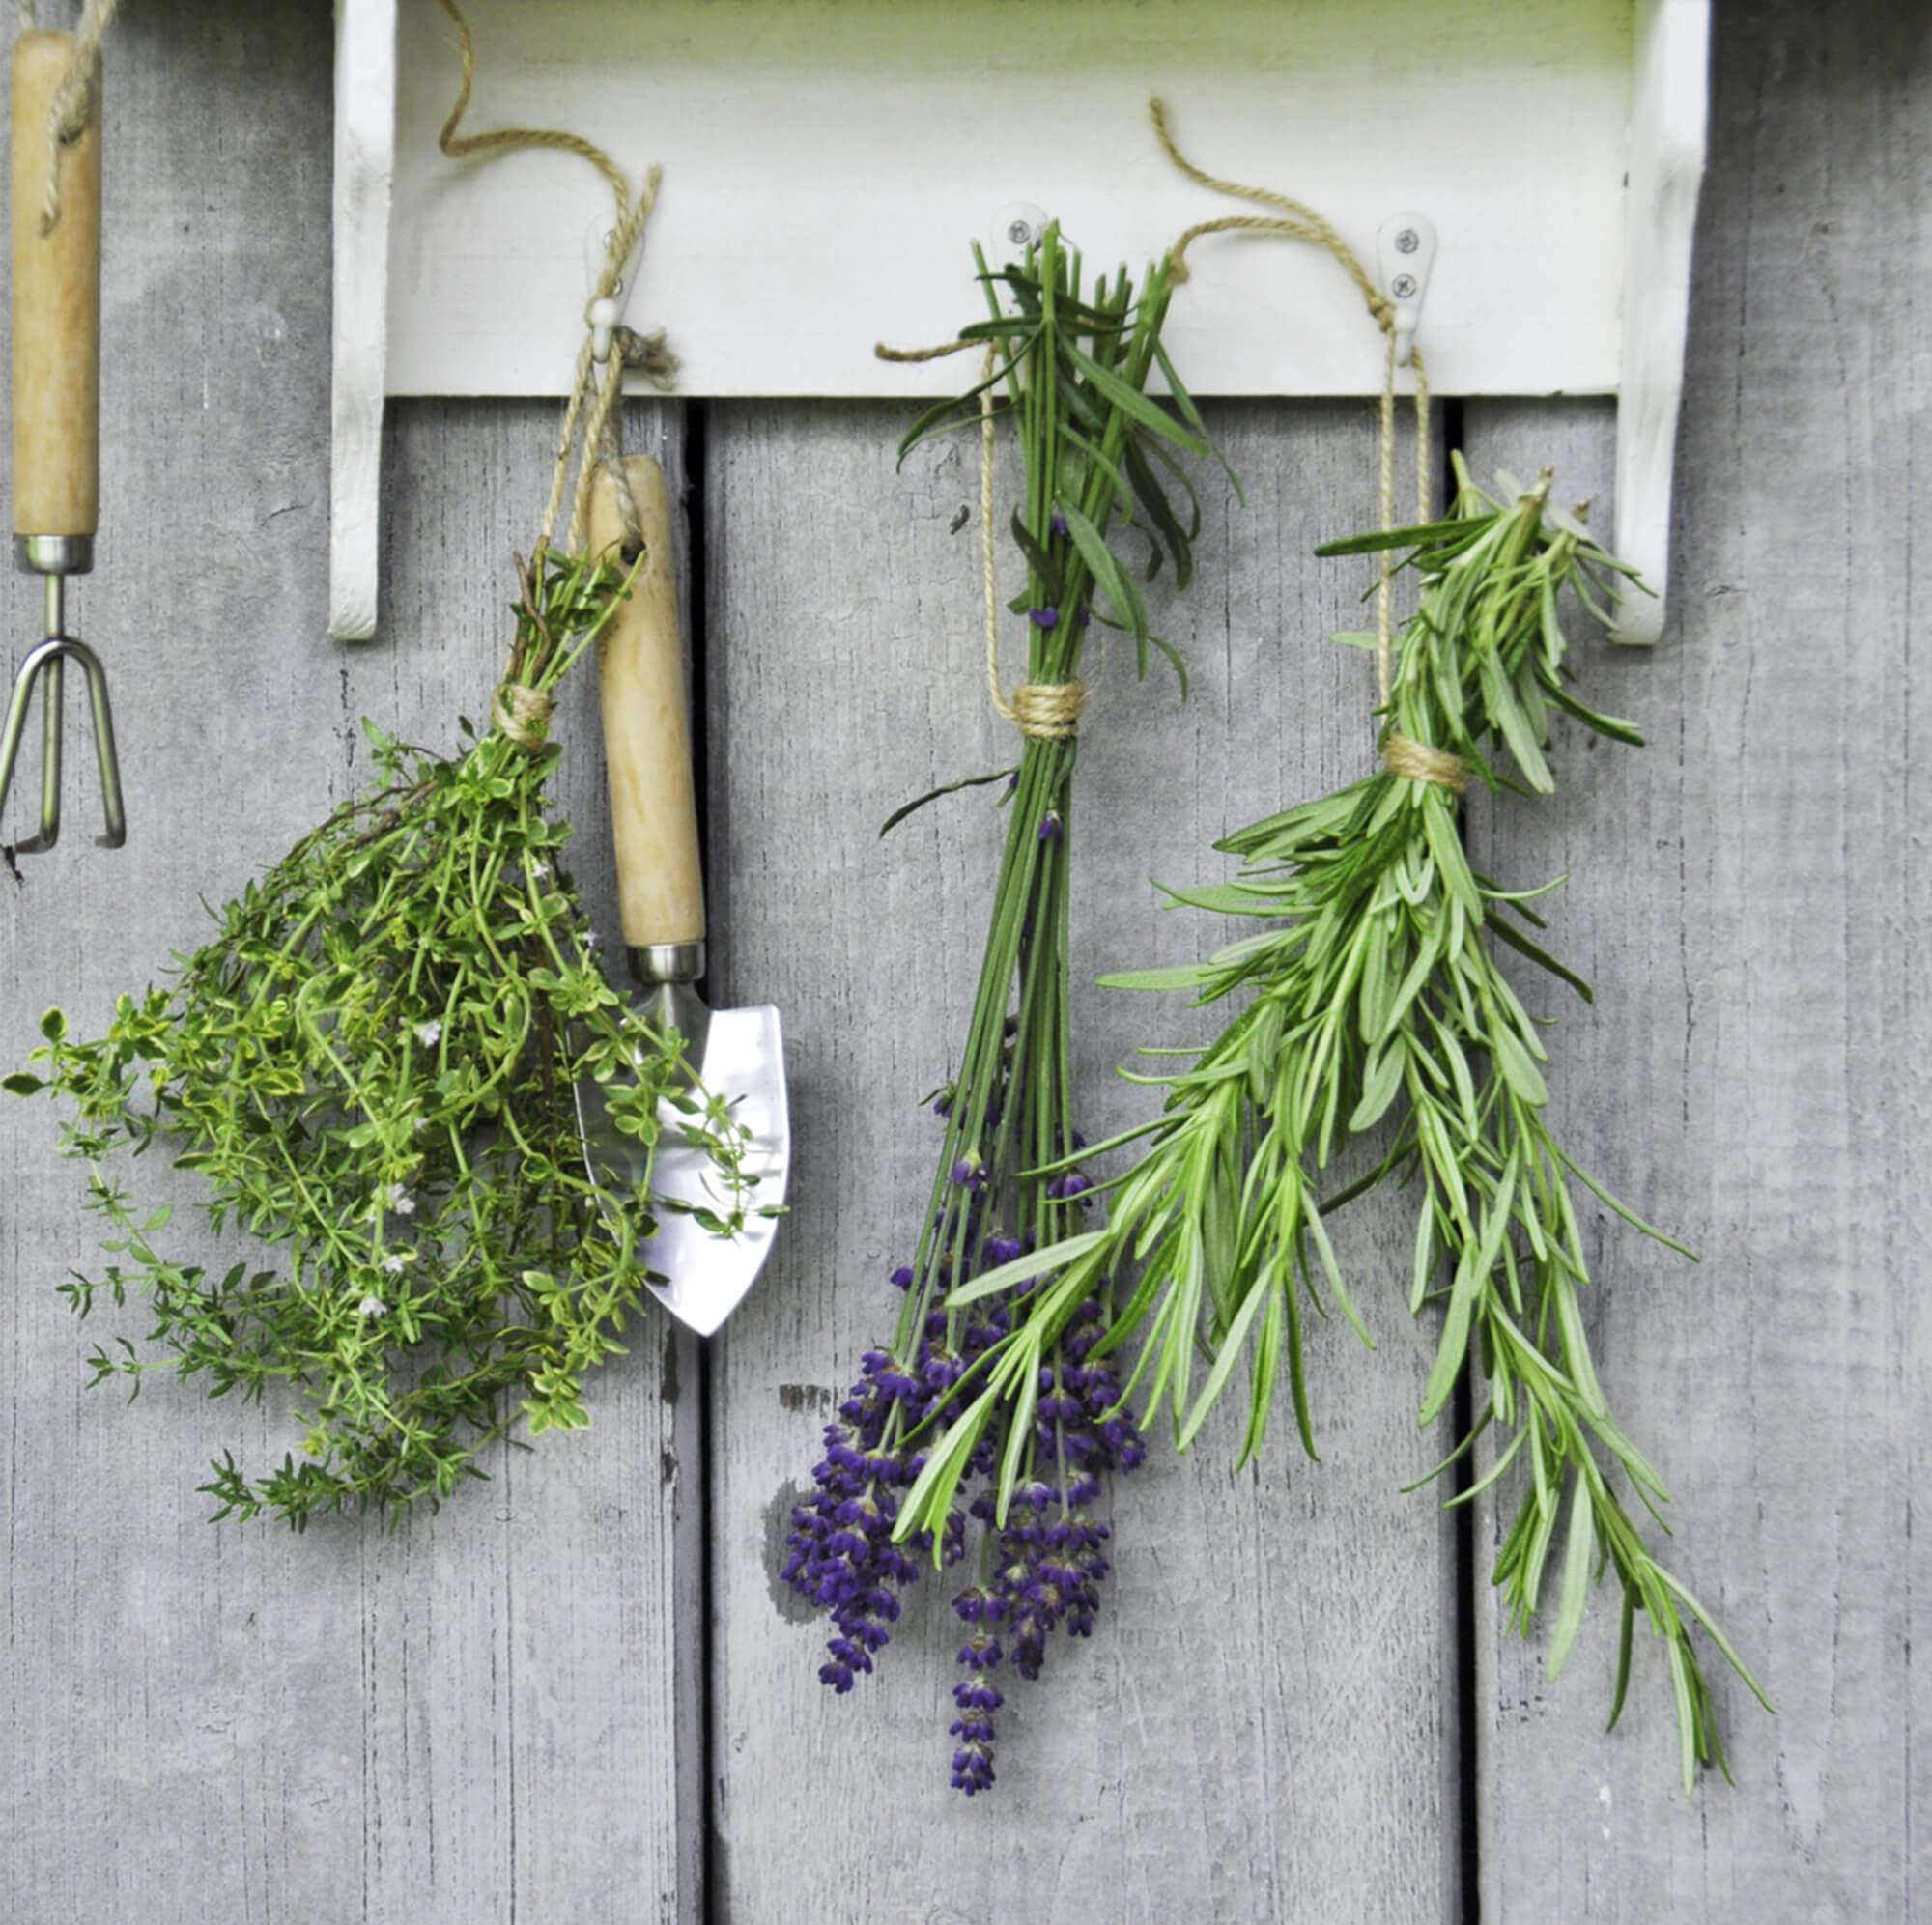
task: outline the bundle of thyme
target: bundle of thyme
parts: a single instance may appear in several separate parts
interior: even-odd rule
[[[1458,799],[1471,778],[1492,792],[1554,790],[1545,750],[1557,712],[1614,741],[1639,742],[1633,726],[1590,710],[1572,694],[1558,602],[1567,589],[1601,615],[1629,572],[1548,500],[1548,475],[1527,490],[1504,476],[1499,500],[1477,489],[1457,458],[1458,498],[1444,521],[1329,545],[1327,554],[1406,548],[1421,589],[1393,667],[1382,770],[1334,794],[1254,824],[1217,845],[1245,863],[1233,882],[1168,892],[1174,902],[1267,925],[1200,965],[1107,977],[1114,986],[1250,999],[1218,1037],[1170,1076],[1162,1114],[1090,1153],[1151,1138],[1132,1166],[1108,1181],[1110,1223],[954,1287],[949,1308],[962,1315],[1037,1272],[988,1364],[990,1395],[1011,1396],[1009,1356],[1032,1356],[1078,1320],[1100,1277],[1135,1272],[1135,1284],[1088,1355],[1134,1354],[1117,1410],[1140,1399],[1148,1422],[1167,1406],[1179,1448],[1191,1443],[1245,1357],[1251,1370],[1241,1462],[1261,1446],[1284,1364],[1303,1448],[1316,1455],[1302,1345],[1302,1312],[1331,1298],[1367,1343],[1370,1333],[1349,1291],[1326,1222],[1346,1202],[1395,1180],[1418,1192],[1409,1307],[1442,1306],[1444,1326],[1419,1416],[1437,1417],[1465,1368],[1476,1383],[1476,1420],[1433,1479],[1492,1430],[1505,1439],[1462,1504],[1524,1461],[1529,1473],[1492,1574],[1524,1634],[1542,1607],[1552,1550],[1560,1567],[1548,1673],[1562,1672],[1594,1580],[1613,1571],[1623,1608],[1611,1724],[1625,1702],[1637,1611],[1662,1642],[1678,1711],[1683,1776],[1724,1758],[1690,1626],[1695,1621],[1761,1700],[1764,1693],[1702,1603],[1654,1556],[1618,1483],[1662,1523],[1662,1482],[1611,1416],[1589,1354],[1577,1294],[1590,1278],[1573,1184],[1675,1251],[1567,1154],[1546,1122],[1545,1043],[1499,964],[1509,950],[1590,998],[1585,984],[1539,945],[1535,900],[1561,883],[1514,892],[1470,867],[1459,835]],[[1329,1170],[1349,1141],[1380,1129],[1387,1145],[1353,1181],[1330,1181]],[[973,1435],[960,1421],[934,1447],[935,1462]]]
[[[531,1433],[585,1426],[584,1375],[612,1355],[644,1286],[635,1246],[651,1232],[647,1177],[613,1231],[583,1169],[571,1091],[580,1075],[611,1082],[611,1111],[646,1147],[658,1140],[660,1096],[681,1109],[734,1196],[739,1149],[723,1098],[694,1093],[678,1037],[649,1031],[604,983],[585,909],[558,862],[570,828],[546,813],[546,783],[559,752],[544,731],[554,690],[593,642],[624,584],[615,567],[542,550],[526,571],[497,724],[448,760],[370,728],[379,777],[217,914],[218,930],[160,987],[121,999],[103,1036],[77,1041],[57,1009],[43,1020],[43,1074],[6,1078],[15,1094],[48,1091],[73,1105],[62,1147],[90,1166],[89,1205],[107,1229],[108,1267],[62,1287],[77,1313],[137,1293],[153,1315],[149,1354],[125,1338],[93,1351],[96,1383],[165,1368],[204,1381],[210,1397],[291,1395],[303,1430],[301,1452],[252,1477],[224,1451],[207,1486],[220,1516],[274,1512],[299,1529],[318,1512],[445,1497],[521,1416]],[[215,1270],[168,1259],[157,1244],[170,1211],[140,1209],[106,1162],[161,1144],[207,1180],[209,1224],[261,1238],[274,1261]]]
[[[1084,289],[1080,259],[1050,226],[1023,263],[979,271],[993,316],[961,331],[962,344],[990,343],[993,369],[980,386],[924,413],[904,438],[900,457],[930,436],[981,422],[989,463],[994,415],[1012,421],[1023,455],[1027,492],[1010,526],[1028,580],[1012,609],[1028,616],[1028,681],[1007,704],[1024,735],[981,970],[956,1076],[937,1096],[945,1133],[914,1260],[892,1276],[903,1297],[891,1344],[865,1354],[862,1376],[827,1429],[811,1500],[794,1508],[783,1576],[835,1621],[821,1680],[841,1693],[872,1668],[923,1550],[945,1566],[967,1560],[969,1519],[981,1525],[971,1580],[952,1600],[963,1627],[951,1782],[969,1796],[992,1785],[997,1679],[1008,1658],[1024,1678],[1037,1677],[1051,1630],[1091,1631],[1110,1528],[1092,1514],[1104,1475],[1141,1463],[1145,1449],[1096,1344],[1116,1314],[1109,1278],[1094,1272],[1050,1330],[1028,1319],[1029,1282],[1010,1272],[1025,1252],[1062,1245],[1089,1209],[1090,1183],[1077,1166],[1068,1026],[1068,883],[1080,665],[1091,618],[1131,636],[1142,674],[1158,647],[1133,570],[1115,549],[1131,532],[1145,538],[1148,577],[1168,557],[1184,584],[1199,514],[1180,520],[1160,478],[1179,455],[1208,451],[1199,417],[1159,343],[1170,289],[1165,262],[1151,268],[1137,293],[1124,269]],[[970,1312],[948,1305],[962,1282],[991,1268],[1008,1274],[1005,1288],[978,1293]],[[1155,370],[1165,374],[1179,420],[1146,394]],[[982,477],[988,568],[992,563],[989,478]]]

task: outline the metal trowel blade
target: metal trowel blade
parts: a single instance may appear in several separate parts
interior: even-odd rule
[[[727,1099],[733,1120],[750,1133],[743,1143],[742,1174],[753,1186],[736,1201],[706,1150],[686,1143],[680,1127],[686,1119],[668,1102],[661,1106],[662,1133],[654,1159],[611,1121],[603,1086],[588,1078],[578,1085],[577,1103],[589,1174],[609,1217],[618,1215],[647,1177],[654,1200],[655,1234],[637,1245],[636,1257],[655,1296],[679,1319],[704,1337],[714,1333],[742,1300],[761,1270],[775,1237],[787,1186],[791,1147],[780,1012],[772,1005],[710,1012],[684,989],[672,1017],[687,1042],[703,1091]],[[734,1207],[744,1207],[745,1222],[729,1238],[706,1229],[691,1212],[701,1208],[727,1218]],[[663,1022],[657,991],[648,1013]]]

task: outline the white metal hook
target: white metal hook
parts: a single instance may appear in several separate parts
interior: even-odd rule
[[[612,348],[616,327],[621,321],[626,292],[625,280],[619,276],[608,297],[597,292],[608,269],[610,252],[616,235],[607,215],[591,224],[585,231],[583,247],[585,277],[588,293],[583,318],[591,335],[593,360],[601,365],[608,360]]]
[[[1416,212],[1400,212],[1389,217],[1379,226],[1378,238],[1379,283],[1392,307],[1396,366],[1411,366],[1416,331],[1437,248],[1436,231],[1429,217]]]
[[[600,297],[591,300],[586,309],[585,319],[591,332],[593,360],[601,365],[608,360],[611,350],[614,332],[621,314],[620,301],[609,297]]]
[[[989,228],[989,261],[999,263],[1024,255],[1029,248],[1037,244],[1050,221],[1048,213],[1037,204],[1021,201],[1005,203],[995,213]]]

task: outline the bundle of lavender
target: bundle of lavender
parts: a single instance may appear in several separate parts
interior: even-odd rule
[[[1157,647],[1138,583],[1114,546],[1130,533],[1145,538],[1148,578],[1168,558],[1184,585],[1199,513],[1181,521],[1162,482],[1179,455],[1209,452],[1199,416],[1159,343],[1170,292],[1166,262],[1151,267],[1137,294],[1124,269],[1085,289],[1079,257],[1050,226],[1024,262],[980,274],[993,316],[962,330],[960,344],[987,343],[992,370],[978,387],[926,412],[905,436],[900,457],[929,437],[980,421],[988,466],[996,415],[1012,421],[1023,455],[1027,494],[1010,525],[1028,579],[1012,609],[1028,617],[1028,680],[1003,707],[1023,734],[986,947],[956,1077],[936,1101],[945,1128],[930,1202],[911,1261],[893,1275],[902,1299],[891,1343],[866,1354],[862,1375],[827,1430],[812,1500],[794,1509],[783,1576],[834,1620],[822,1680],[841,1694],[873,1666],[923,1552],[944,1566],[974,1566],[952,1604],[963,1626],[951,1781],[970,1797],[993,1784],[994,1716],[1004,1664],[1037,1678],[1051,1631],[1091,1631],[1110,1529],[1093,1514],[1106,1475],[1140,1464],[1146,1451],[1097,1341],[1118,1316],[1109,1277],[1094,1265],[1050,1327],[1030,1320],[1026,1252],[1082,1244],[1091,1185],[1077,1166],[1068,1033],[1068,881],[1081,658],[1092,619],[1132,637],[1141,674]],[[957,1308],[959,1285],[991,1269],[1007,1282]],[[1180,419],[1147,396],[1155,370],[1164,374]],[[989,465],[981,498],[988,572],[993,558]]]
[[[1555,784],[1544,751],[1557,712],[1622,743],[1641,740],[1629,724],[1594,712],[1573,694],[1557,604],[1567,589],[1601,613],[1628,574],[1574,518],[1548,508],[1548,475],[1527,490],[1505,477],[1499,500],[1476,489],[1458,459],[1459,496],[1445,521],[1330,545],[1325,554],[1409,549],[1420,600],[1390,665],[1381,770],[1334,794],[1252,825],[1218,845],[1245,860],[1236,881],[1169,892],[1175,902],[1268,925],[1198,966],[1108,977],[1114,986],[1250,998],[1221,1034],[1172,1076],[1160,1116],[1089,1155],[1151,1137],[1136,1163],[1098,1188],[1113,1192],[1110,1222],[954,1286],[948,1311],[971,1318],[990,1300],[1013,1306],[984,1362],[989,1389],[932,1446],[935,1465],[966,1450],[1024,1387],[1026,1364],[1068,1331],[1088,1332],[1100,1279],[1134,1272],[1134,1288],[1084,1350],[1090,1368],[1125,1353],[1135,1361],[1104,1421],[1169,1408],[1178,1448],[1191,1443],[1245,1356],[1251,1369],[1241,1462],[1261,1446],[1284,1364],[1304,1449],[1316,1455],[1300,1329],[1304,1305],[1322,1310],[1324,1289],[1368,1343],[1326,1224],[1344,1203],[1398,1178],[1418,1191],[1410,1310],[1440,1304],[1444,1323],[1420,1419],[1437,1417],[1466,1371],[1476,1421],[1433,1478],[1494,1431],[1494,1461],[1456,1503],[1528,1468],[1493,1575],[1525,1634],[1543,1606],[1552,1550],[1561,1568],[1548,1670],[1559,1675],[1578,1631],[1592,1580],[1613,1572],[1623,1615],[1611,1724],[1623,1706],[1639,1610],[1662,1645],[1678,1711],[1683,1778],[1724,1759],[1690,1628],[1698,1624],[1760,1700],[1764,1694],[1707,1609],[1655,1556],[1618,1484],[1656,1517],[1667,1495],[1656,1471],[1612,1418],[1590,1356],[1577,1297],[1590,1276],[1573,1183],[1675,1251],[1571,1158],[1548,1127],[1545,1042],[1499,964],[1505,950],[1551,974],[1588,1000],[1588,987],[1539,945],[1535,899],[1560,885],[1514,892],[1470,867],[1458,832],[1458,801],[1468,782],[1547,795]],[[1391,1134],[1366,1173],[1344,1184],[1327,1174],[1348,1141],[1381,1127]],[[916,1490],[898,1531],[927,1523]],[[1041,1174],[1065,1181],[1065,1157]]]

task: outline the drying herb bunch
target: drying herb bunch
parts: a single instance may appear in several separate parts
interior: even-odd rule
[[[1094,1153],[1151,1137],[1137,1161],[1113,1180],[1109,1226],[1038,1250],[1035,1262],[1059,1274],[1029,1296],[1003,1343],[1025,1354],[1074,1324],[1097,1277],[1134,1271],[1136,1286],[1089,1355],[1136,1354],[1122,1401],[1141,1397],[1149,1422],[1166,1405],[1180,1448],[1192,1441],[1244,1357],[1251,1363],[1242,1462],[1261,1446],[1284,1363],[1303,1448],[1316,1455],[1302,1345],[1302,1308],[1333,1301],[1368,1343],[1324,1220],[1352,1198],[1398,1180],[1418,1194],[1409,1307],[1443,1306],[1443,1330],[1419,1416],[1434,1420],[1467,1368],[1479,1415],[1436,1476],[1491,1430],[1500,1436],[1492,1465],[1458,1504],[1524,1464],[1520,1502],[1492,1573],[1524,1634],[1543,1604],[1552,1549],[1560,1566],[1548,1671],[1555,1678],[1572,1651],[1592,1580],[1613,1571],[1624,1614],[1611,1724],[1624,1703],[1637,1611],[1662,1642],[1677,1703],[1686,1786],[1699,1762],[1725,1763],[1690,1627],[1694,1619],[1760,1698],[1757,1684],[1703,1605],[1654,1555],[1619,1486],[1655,1515],[1667,1495],[1656,1472],[1611,1416],[1589,1355],[1577,1296],[1589,1274],[1574,1184],[1667,1247],[1681,1248],[1631,1213],[1567,1154],[1546,1122],[1545,1042],[1499,964],[1506,951],[1548,971],[1588,1000],[1588,986],[1540,947],[1534,900],[1561,883],[1516,892],[1470,867],[1458,832],[1462,786],[1548,794],[1555,784],[1543,751],[1558,712],[1615,741],[1639,742],[1632,725],[1595,713],[1572,694],[1558,603],[1567,589],[1601,615],[1629,573],[1548,499],[1549,477],[1485,495],[1457,459],[1457,501],[1441,523],[1332,544],[1324,554],[1406,548],[1420,582],[1419,609],[1399,637],[1382,770],[1334,794],[1245,828],[1218,845],[1245,863],[1233,882],[1168,892],[1176,903],[1268,925],[1200,965],[1108,977],[1115,986],[1249,999],[1217,1039],[1168,1077],[1161,1116]],[[1010,1265],[954,1288],[955,1314],[1011,1286]],[[1328,1174],[1350,1142],[1375,1132],[1368,1170],[1345,1184]]]
[[[930,1202],[912,1260],[892,1278],[903,1296],[892,1343],[864,1356],[862,1376],[828,1428],[813,1498],[794,1509],[783,1576],[832,1615],[835,1629],[820,1678],[842,1693],[874,1665],[922,1554],[973,1572],[952,1602],[963,1628],[951,1782],[970,1796],[990,1786],[1002,1667],[1037,1678],[1050,1631],[1091,1631],[1110,1530],[1092,1512],[1108,1472],[1135,1468],[1146,1453],[1095,1342],[1115,1315],[1109,1278],[1089,1273],[1079,1300],[1049,1331],[1028,1325],[1024,1308],[1039,1283],[1016,1274],[963,1314],[946,1301],[961,1281],[1064,1240],[1090,1208],[1073,1122],[1068,1012],[1068,887],[1076,737],[1065,715],[1092,618],[1132,637],[1141,672],[1157,647],[1131,567],[1116,551],[1125,537],[1144,536],[1149,580],[1168,557],[1184,583],[1199,513],[1180,521],[1157,477],[1178,454],[1208,451],[1199,417],[1159,345],[1169,290],[1165,262],[1150,269],[1137,295],[1124,269],[1084,291],[1079,258],[1050,227],[1024,263],[980,273],[993,315],[961,334],[995,351],[991,380],[924,414],[905,437],[900,457],[930,436],[981,423],[986,402],[1013,423],[1025,462],[1025,499],[1010,524],[1028,578],[1012,608],[1028,615],[1028,684],[1015,699],[1024,734],[984,956],[956,1077],[935,1102],[945,1127]],[[1165,373],[1180,420],[1146,395],[1156,368]],[[969,1518],[983,1527],[969,1552]]]
[[[77,1313],[134,1292],[149,1304],[151,1355],[124,1338],[92,1355],[97,1383],[164,1368],[251,1401],[280,1387],[296,1401],[306,1434],[277,1469],[251,1478],[225,1452],[207,1486],[222,1515],[275,1512],[299,1529],[317,1512],[440,1499],[477,1469],[478,1453],[526,1417],[529,1432],[584,1426],[583,1376],[613,1354],[643,1288],[635,1246],[650,1233],[648,1186],[639,1184],[628,1226],[607,1224],[584,1171],[572,1099],[579,1075],[611,1081],[611,1113],[647,1147],[658,1140],[662,1095],[716,1158],[726,1194],[740,1201],[738,1133],[722,1099],[694,1090],[677,1036],[649,1031],[605,984],[584,909],[558,863],[570,828],[545,813],[546,783],[559,752],[541,728],[553,690],[593,642],[624,583],[614,567],[543,552],[524,576],[505,694],[515,709],[452,761],[399,744],[367,725],[380,776],[217,914],[218,931],[160,987],[122,999],[103,1037],[76,1041],[59,1010],[44,1019],[43,1074],[7,1078],[16,1094],[47,1090],[74,1106],[63,1149],[90,1165],[89,1205],[107,1229],[108,1267],[62,1287]],[[157,1244],[171,1211],[138,1208],[105,1161],[159,1144],[207,1180],[209,1223],[248,1231],[274,1249],[275,1266],[213,1270],[168,1259]]]

